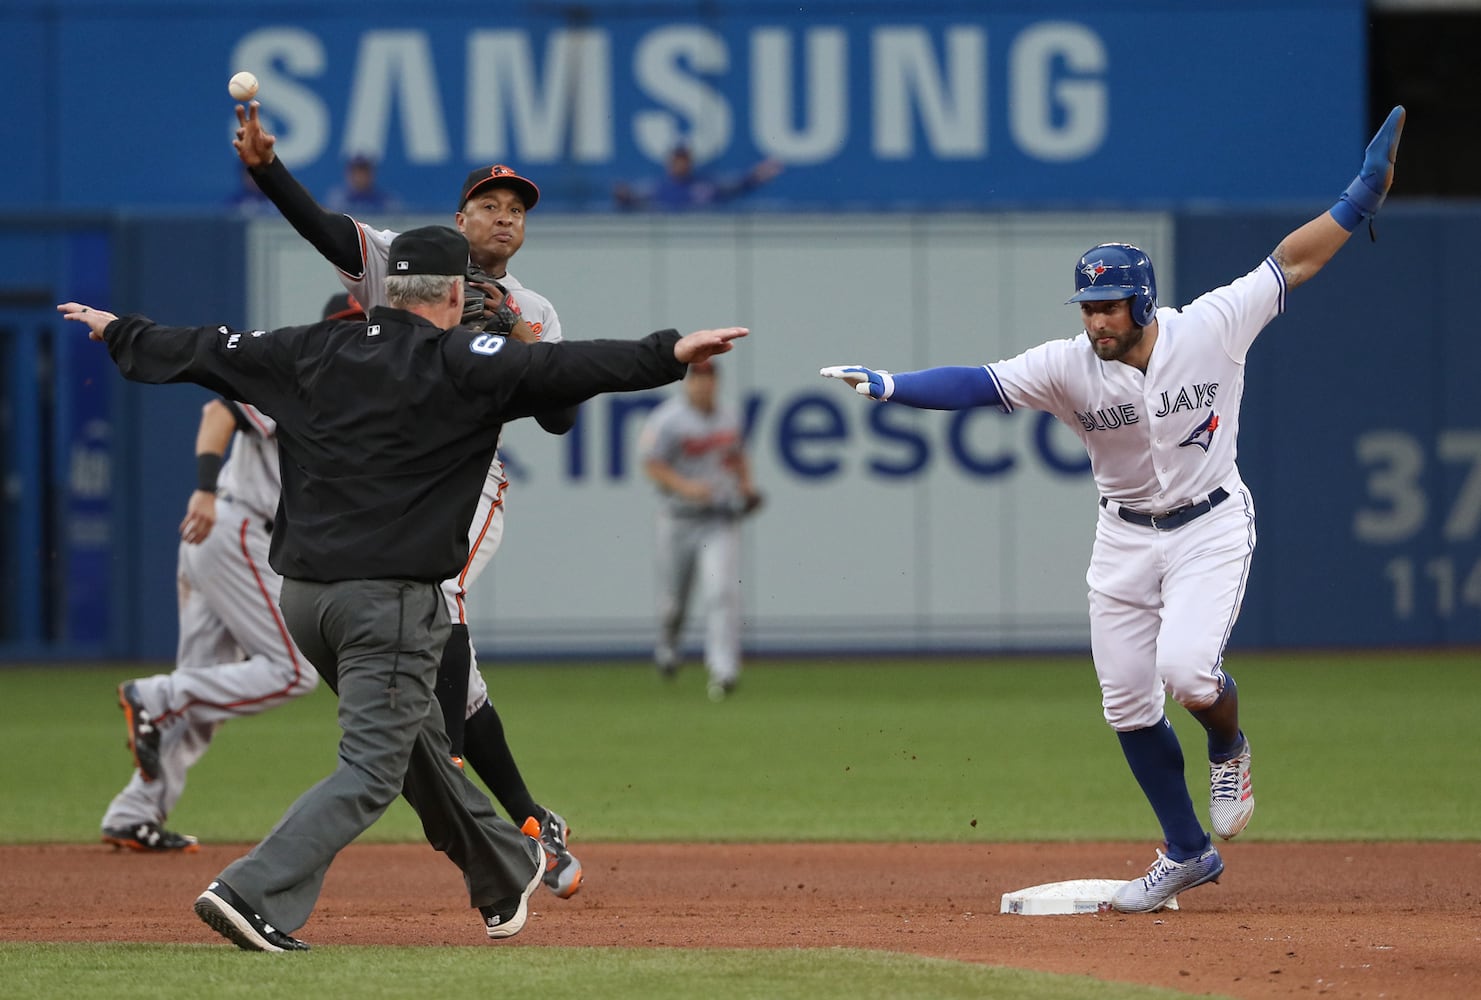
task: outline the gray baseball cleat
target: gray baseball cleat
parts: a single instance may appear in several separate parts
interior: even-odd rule
[[[124,713],[128,732],[127,745],[144,782],[155,781],[160,775],[159,732],[151,714],[144,708],[133,681],[118,686],[118,702]]]
[[[1114,894],[1110,904],[1117,911],[1127,913],[1144,913],[1158,911],[1181,892],[1209,882],[1217,882],[1223,871],[1224,865],[1217,849],[1211,846],[1195,858],[1182,862],[1173,861],[1159,848],[1157,859],[1140,879],[1129,881]]]
[[[559,898],[570,898],[580,889],[583,875],[582,864],[568,849],[569,826],[561,816],[544,807],[536,806],[545,815],[543,820],[533,816],[527,818],[521,828],[526,835],[539,842],[545,855],[545,869],[543,880],[548,889]]]
[[[1252,788],[1250,747],[1247,738],[1240,753],[1229,761],[1210,764],[1210,819],[1213,832],[1222,839],[1231,839],[1243,830],[1250,820],[1256,806]]]

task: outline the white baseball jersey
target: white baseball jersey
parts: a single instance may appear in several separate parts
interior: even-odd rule
[[[1283,272],[1269,257],[1258,268],[1226,286],[1207,292],[1182,309],[1157,309],[1158,335],[1146,373],[1124,363],[1101,361],[1086,335],[1040,345],[1014,358],[985,366],[999,388],[1005,412],[1020,406],[1047,411],[1074,430],[1087,447],[1098,492],[1107,499],[1142,512],[1162,512],[1205,498],[1215,488],[1237,482],[1236,443],[1246,354],[1258,332],[1283,311],[1286,288]]]

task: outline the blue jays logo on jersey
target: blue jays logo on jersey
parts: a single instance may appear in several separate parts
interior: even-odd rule
[[[1213,436],[1219,425],[1219,419],[1217,414],[1211,412],[1184,440],[1180,442],[1179,447],[1196,446],[1207,452],[1211,444]]]
[[[506,340],[505,336],[484,333],[474,338],[470,343],[469,348],[471,352],[487,356],[496,355],[503,347]]]
[[[1087,262],[1080,270],[1092,284],[1109,270],[1101,260],[1093,262]]]

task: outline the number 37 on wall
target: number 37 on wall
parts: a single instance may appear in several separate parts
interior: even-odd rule
[[[1447,466],[1457,467],[1461,474],[1460,487],[1448,510],[1438,511],[1430,490],[1437,476],[1426,473],[1426,443],[1415,435],[1399,430],[1373,430],[1358,436],[1355,455],[1366,472],[1366,504],[1353,514],[1354,538],[1368,545],[1390,545],[1409,541],[1423,531],[1432,513],[1443,513],[1438,537],[1450,546],[1476,540],[1481,530],[1481,430],[1442,430],[1434,442],[1436,457]],[[1416,565],[1416,559],[1402,554],[1387,563],[1384,570],[1394,587],[1394,611],[1401,619],[1414,614],[1416,594],[1421,577],[1435,589],[1436,612],[1442,617],[1452,616],[1459,606],[1481,607],[1481,559],[1470,570],[1445,554]]]

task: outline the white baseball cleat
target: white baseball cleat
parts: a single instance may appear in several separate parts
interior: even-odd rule
[[[1210,819],[1213,832],[1222,839],[1232,839],[1244,829],[1253,815],[1255,803],[1252,787],[1250,746],[1247,739],[1240,754],[1227,762],[1210,764]]]
[[[1183,891],[1210,882],[1217,882],[1223,871],[1224,865],[1217,849],[1211,846],[1195,858],[1180,862],[1173,861],[1159,848],[1157,859],[1142,878],[1127,882],[1116,892],[1111,901],[1112,908],[1123,913],[1145,913],[1160,910]]]

